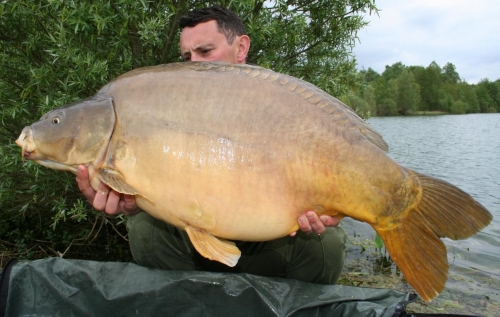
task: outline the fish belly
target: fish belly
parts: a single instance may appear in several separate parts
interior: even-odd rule
[[[318,152],[313,157],[294,144],[290,147],[274,144],[264,147],[250,141],[246,143],[215,134],[199,133],[163,129],[147,138],[136,137],[136,142],[129,136],[118,146],[112,146],[114,167],[123,174],[127,183],[141,193],[142,199],[138,198],[139,206],[155,217],[183,228],[187,226],[203,229],[216,236],[228,239],[252,241],[264,241],[284,236],[298,229],[297,220],[298,216],[308,210],[314,210],[320,214],[347,216],[373,224],[380,219],[388,199],[392,199],[383,187],[375,188],[373,180],[382,183],[380,174],[394,182],[395,177],[368,167],[366,160],[373,164],[373,155],[367,156],[365,147],[355,147],[337,142],[338,152],[346,152],[348,156],[337,153],[333,158],[331,154]],[[396,179],[401,178],[401,171],[382,154],[380,164],[386,172],[391,169],[398,172]],[[359,182],[360,173],[368,174]],[[314,151],[319,152],[320,148],[316,147]]]

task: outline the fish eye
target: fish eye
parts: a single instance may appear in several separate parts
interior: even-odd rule
[[[58,117],[54,117],[52,120],[52,124],[56,125],[60,123],[61,119]]]

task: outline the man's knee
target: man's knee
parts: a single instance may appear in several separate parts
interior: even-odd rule
[[[154,256],[153,249],[152,233],[155,219],[145,212],[142,212],[128,218],[126,227],[128,232],[129,243],[132,255],[135,261],[140,265],[150,267],[158,267]]]
[[[324,284],[335,284],[342,273],[345,261],[346,251],[347,233],[342,227],[338,226],[332,228],[328,228],[326,232],[321,237],[324,248],[324,260],[325,264],[324,277]]]
[[[194,270],[193,254],[194,248],[190,242],[186,233],[182,230],[164,222],[156,219],[144,212],[129,217],[127,224],[130,248],[135,261],[140,265],[149,267],[173,270]]]
[[[344,265],[347,235],[344,229],[340,227],[329,228],[321,235],[299,233],[296,238],[301,239],[296,241],[294,254],[294,258],[290,264],[289,277],[312,283],[327,284],[335,284],[342,273]]]

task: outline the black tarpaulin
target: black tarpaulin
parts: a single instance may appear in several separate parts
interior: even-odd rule
[[[400,316],[398,310],[404,310],[404,302],[408,300],[409,295],[401,292],[385,289],[362,288],[337,285],[322,285],[307,283],[289,279],[270,278],[243,274],[231,274],[194,271],[188,272],[163,270],[146,268],[130,263],[101,262],[55,258],[33,261],[19,262],[12,266],[8,277],[4,269],[2,280],[3,288],[9,281],[5,316],[107,316],[257,316],[261,317],[270,316]]]

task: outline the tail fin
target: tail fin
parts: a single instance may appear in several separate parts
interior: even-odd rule
[[[422,188],[422,195],[419,203],[406,213],[406,217],[399,220],[401,222],[390,228],[375,227],[375,229],[381,237],[392,259],[400,269],[407,280],[424,300],[429,301],[435,297],[444,289],[447,278],[448,266],[446,247],[440,238],[447,237],[455,240],[468,238],[479,231],[491,222],[492,216],[486,209],[469,195],[453,185],[441,180],[411,171]]]

